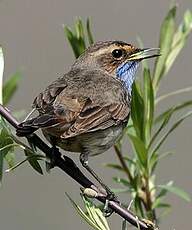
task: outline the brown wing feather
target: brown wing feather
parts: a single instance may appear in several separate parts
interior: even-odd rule
[[[63,138],[67,138],[75,136],[83,133],[96,131],[99,130],[108,128],[111,126],[116,125],[127,120],[129,115],[129,109],[127,105],[123,104],[111,104],[111,105],[103,107],[97,106],[90,109],[90,108],[86,109],[86,106],[84,107],[82,112],[80,112],[75,121],[73,125],[68,128],[61,136]]]

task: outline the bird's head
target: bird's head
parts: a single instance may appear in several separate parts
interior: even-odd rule
[[[131,92],[132,84],[135,78],[135,74],[140,62],[145,59],[159,56],[159,48],[154,48],[140,49],[130,44],[120,41],[107,41],[105,42],[98,42],[94,44],[87,49],[85,51],[81,56],[77,59],[72,68],[82,68],[97,69],[102,70],[115,77],[122,81],[125,86],[129,92]]]

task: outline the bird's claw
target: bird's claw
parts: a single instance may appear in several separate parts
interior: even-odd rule
[[[106,217],[108,217],[112,215],[113,211],[109,206],[109,201],[113,201],[119,203],[120,205],[120,202],[117,197],[114,193],[110,191],[111,192],[107,194],[104,207],[103,210],[103,215]]]

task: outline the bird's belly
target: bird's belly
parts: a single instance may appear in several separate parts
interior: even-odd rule
[[[57,139],[57,145],[63,149],[67,151],[76,152],[82,152],[84,148],[88,152],[90,156],[96,155],[104,152],[110,148],[115,142],[120,137],[123,130],[123,125],[118,125],[120,126],[115,126],[108,128],[107,129],[94,132],[85,133],[78,136],[65,139],[60,139],[62,138]]]

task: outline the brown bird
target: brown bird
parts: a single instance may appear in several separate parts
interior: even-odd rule
[[[112,194],[109,189],[88,165],[88,157],[102,153],[109,149],[121,135],[128,121],[131,107],[131,89],[139,63],[143,59],[155,57],[159,55],[159,49],[139,49],[130,44],[120,41],[108,41],[104,42],[99,42],[89,47],[75,62],[72,66],[70,71],[52,83],[42,92],[36,97],[33,103],[33,107],[39,112],[39,115],[22,123],[22,128],[23,126],[27,132],[32,128],[36,129],[41,128],[44,135],[49,142],[54,146],[58,146],[65,150],[80,153],[80,160],[82,164],[100,183],[106,190],[108,194]]]

